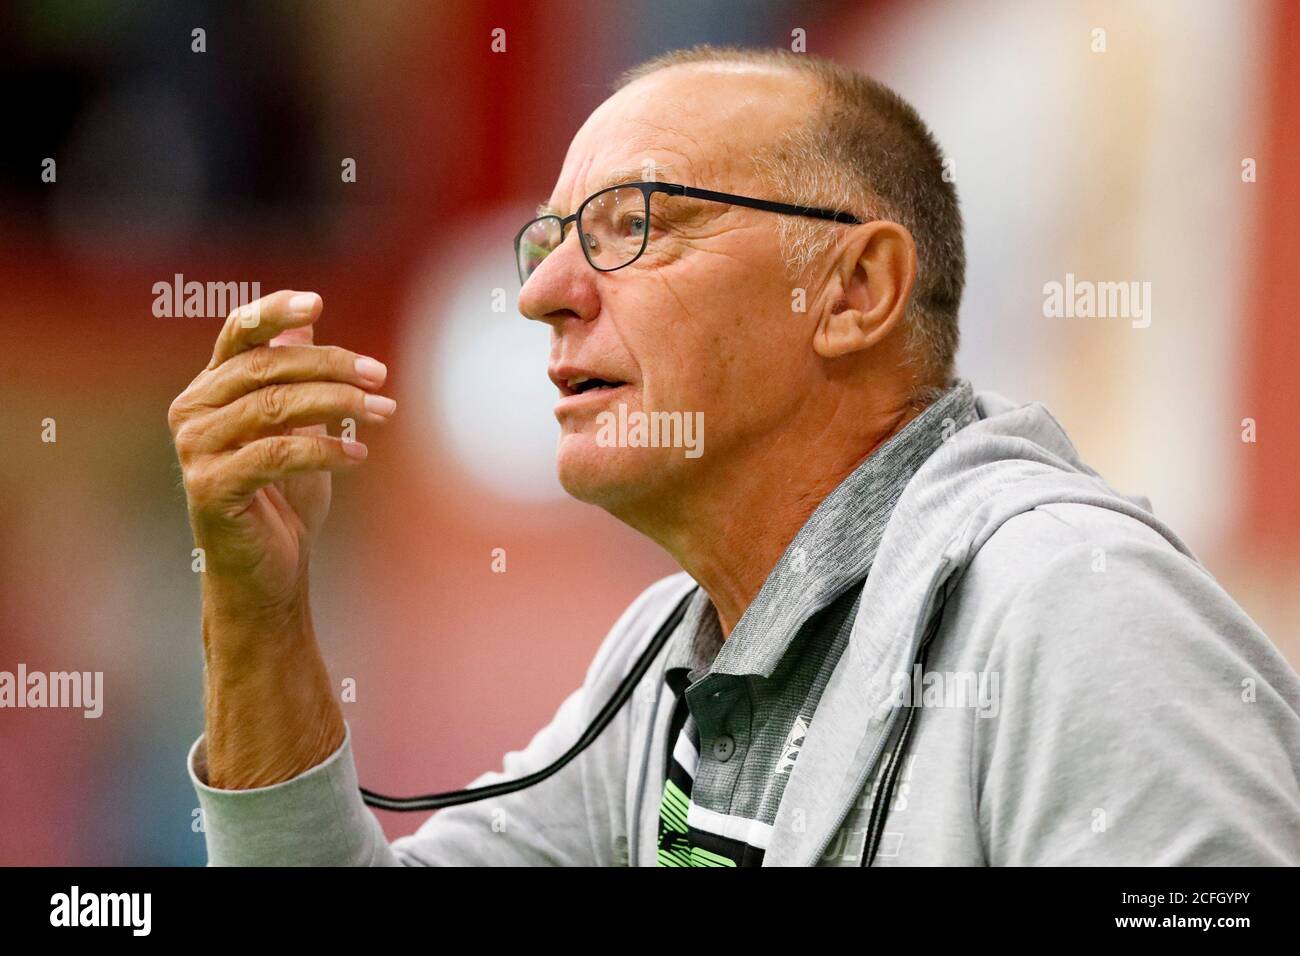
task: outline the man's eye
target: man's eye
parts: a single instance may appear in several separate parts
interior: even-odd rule
[[[647,233],[662,233],[665,225],[655,216],[651,216],[649,221],[640,213],[632,213],[632,215],[625,216],[623,222],[623,233],[624,237],[640,238]]]

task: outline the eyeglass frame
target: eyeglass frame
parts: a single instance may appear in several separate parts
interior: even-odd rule
[[[528,279],[522,275],[520,244],[524,233],[543,220],[554,219],[559,222],[561,237],[552,253],[565,241],[565,226],[579,220],[585,207],[600,195],[620,189],[638,188],[643,196],[647,218],[650,212],[651,196],[657,193],[729,204],[787,215],[802,216],[853,225],[862,224],[867,221],[847,212],[755,198],[672,183],[637,181],[608,186],[588,196],[569,217],[550,214],[536,217],[525,224],[517,233],[514,240],[517,269],[522,286]],[[603,268],[593,262],[585,237],[579,228],[579,240],[584,256],[593,269],[607,273],[627,267],[639,259],[648,247],[650,226],[647,222],[640,248],[632,258],[618,266]]]

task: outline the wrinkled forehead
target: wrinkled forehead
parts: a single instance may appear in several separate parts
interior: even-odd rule
[[[793,72],[764,66],[711,64],[671,67],[642,78],[621,89],[597,108],[574,137],[546,211],[568,215],[585,197],[602,188],[622,182],[649,179],[740,192],[754,184],[753,156],[782,133],[806,119],[812,82]]]

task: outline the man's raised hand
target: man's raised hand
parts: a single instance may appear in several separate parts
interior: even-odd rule
[[[207,366],[171,404],[168,419],[181,467],[196,546],[204,549],[208,583],[249,612],[274,612],[304,596],[310,546],[329,509],[331,471],[355,467],[367,456],[366,445],[327,434],[331,426],[338,432],[348,418],[356,425],[383,423],[394,413],[396,402],[376,393],[388,374],[382,363],[338,347],[313,345],[313,326],[323,309],[319,295],[281,290],[234,311],[226,320]]]

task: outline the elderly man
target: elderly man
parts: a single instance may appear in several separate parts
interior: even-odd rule
[[[315,642],[308,604],[308,551],[327,509],[330,470],[358,467],[366,449],[325,433],[343,417],[381,423],[394,413],[380,362],[310,342],[318,296],[280,292],[228,320],[209,364],[170,410],[197,544],[205,549],[206,731],[189,754],[212,863],[723,865],[1300,863],[1300,680],[1267,639],[1142,500],[1122,497],[1086,466],[1047,410],[980,393],[953,374],[964,258],[958,202],[933,139],[913,109],[882,85],[814,57],[707,47],[663,56],[632,71],[575,135],[551,198],[516,238],[523,315],[550,326],[562,484],[662,545],[685,570],[650,587],[611,629],[580,685],[525,748],[473,782],[486,799],[418,802],[441,808],[413,834],[388,842],[358,789],[350,739]],[[610,439],[613,415],[625,421],[677,414],[708,426],[703,455],[666,443]]]

